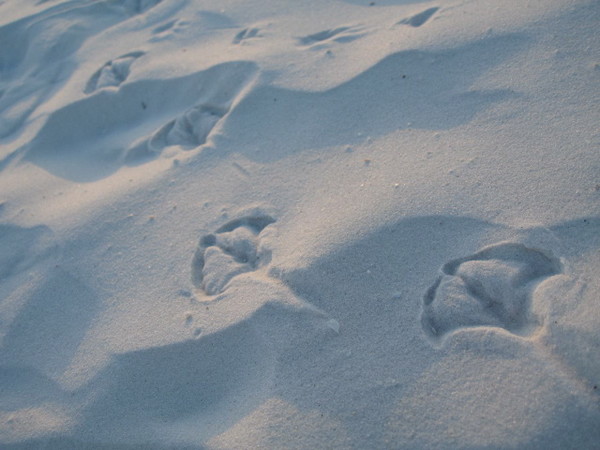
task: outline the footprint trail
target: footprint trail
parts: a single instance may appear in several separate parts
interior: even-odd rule
[[[119,1],[69,2],[50,6],[46,9],[6,25],[0,26],[0,90],[3,94],[0,98],[0,113],[3,119],[0,123],[0,138],[6,137],[19,130],[35,109],[62,85],[71,75],[77,66],[73,61],[73,56],[89,38],[134,16],[146,13],[150,9],[159,4],[161,0],[117,0]],[[112,69],[115,79],[106,85],[115,85],[116,81],[123,77],[118,84],[126,78],[126,61],[106,64],[112,67],[106,70],[103,66],[97,78],[105,78]],[[95,90],[94,83],[91,79],[85,92]]]

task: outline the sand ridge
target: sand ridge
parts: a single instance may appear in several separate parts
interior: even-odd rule
[[[589,1],[479,1],[337,0],[329,2],[138,0],[0,0],[0,447],[9,448],[594,448],[600,440],[597,278],[600,225],[598,165],[598,2]]]

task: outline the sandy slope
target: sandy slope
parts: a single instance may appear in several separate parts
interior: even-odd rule
[[[346,0],[287,2],[268,0],[195,1],[179,0],[0,0],[0,442],[3,448],[592,448],[600,443],[600,319],[598,270],[600,266],[599,3],[594,1],[466,1]]]

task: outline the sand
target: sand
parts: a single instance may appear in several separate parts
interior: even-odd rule
[[[265,0],[0,0],[0,447],[10,449],[193,449],[600,448],[600,107],[600,3],[592,0],[443,0],[308,0],[300,2]]]

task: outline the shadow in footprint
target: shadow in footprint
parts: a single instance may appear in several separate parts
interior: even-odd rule
[[[537,284],[547,277],[558,274],[563,270],[559,259],[518,243],[499,243],[485,248],[470,256],[450,261],[442,267],[442,274],[425,294],[422,318],[422,326],[427,335],[437,343],[448,334],[467,327],[489,326],[503,328],[516,334],[531,334],[539,324],[537,319],[530,314],[531,295]]]
[[[259,36],[259,31],[261,31],[257,28],[246,28],[237,33],[232,42],[234,44],[240,44],[244,41]]]
[[[432,7],[410,17],[404,19],[398,22],[399,25],[408,25],[414,27],[419,27],[423,25],[430,20],[433,15],[439,10],[439,7]]]
[[[299,44],[303,46],[311,46],[328,42],[334,42],[345,43],[353,41],[365,35],[365,33],[361,32],[362,28],[354,26],[346,26],[337,28],[326,30],[302,37],[298,39]]]
[[[222,292],[231,279],[240,274],[253,271],[269,262],[270,256],[269,252],[260,246],[260,234],[267,226],[275,222],[275,219],[268,215],[253,215],[231,221],[217,229],[215,233],[206,235],[202,237],[196,250],[192,264],[192,280],[194,285],[202,290],[208,295],[216,295]]]
[[[158,153],[167,146],[177,145],[187,148],[193,148],[204,144],[213,128],[217,123],[229,110],[225,107],[221,107],[202,104],[191,108],[181,115],[168,123],[155,133],[148,142],[147,147],[153,152]]]
[[[94,73],[86,85],[84,93],[89,94],[98,89],[111,86],[116,87],[125,81],[129,75],[131,66],[135,60],[144,55],[144,52],[139,51],[137,52],[132,52],[121,56],[104,64],[98,71]]]

